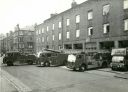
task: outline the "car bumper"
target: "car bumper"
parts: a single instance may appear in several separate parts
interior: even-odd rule
[[[111,63],[110,66],[112,68],[124,68],[125,67],[124,63]]]
[[[74,69],[75,65],[75,63],[73,62],[68,62],[67,64],[67,68]]]

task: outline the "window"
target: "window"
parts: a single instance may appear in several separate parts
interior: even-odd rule
[[[109,24],[104,24],[103,27],[103,33],[105,34],[109,32],[110,31],[110,27]]]
[[[23,37],[19,37],[18,40],[19,38],[19,42],[23,42],[23,40],[24,42]]]
[[[110,9],[110,5],[106,5],[104,6],[103,7],[103,15],[107,15],[108,14]]]
[[[52,28],[53,31],[55,27],[55,26],[53,23]]]
[[[62,26],[60,21],[59,24],[59,28],[63,27]]]
[[[123,8],[126,9],[128,9],[128,0],[124,0],[123,4]]]
[[[69,33],[68,31],[66,36],[68,40],[70,37],[70,32]]]
[[[44,33],[44,28],[42,28],[42,33]]]
[[[38,40],[39,44],[41,42],[41,38],[39,38]]]
[[[38,30],[36,30],[36,35],[38,35]]]
[[[70,24],[70,19],[67,19],[67,26],[71,25]]]
[[[32,35],[32,32],[28,32],[28,35]]]
[[[46,40],[47,38],[47,43],[49,41],[49,37],[47,35]]]
[[[23,35],[23,31],[19,31],[19,35]]]
[[[79,37],[80,35],[80,30],[76,30],[76,37]]]
[[[61,45],[58,46],[59,48],[60,51],[62,48],[62,46]]]
[[[32,43],[28,43],[28,48],[33,48],[33,44]]]
[[[125,31],[128,30],[128,19],[124,20],[124,29]]]
[[[19,48],[24,48],[24,44],[19,44]]]
[[[42,37],[42,42],[44,42],[44,37]]]
[[[41,30],[39,30],[39,34],[41,34]]]
[[[91,20],[93,17],[93,13],[94,12],[90,11],[88,13],[88,20]]]
[[[93,35],[93,27],[89,27],[88,30],[88,34],[89,36]]]
[[[30,41],[34,40],[33,39],[32,35],[30,38],[29,36]]]
[[[49,31],[49,27],[47,25],[47,31]]]
[[[59,40],[61,40],[61,33],[59,33]]]
[[[80,21],[80,15],[77,15],[76,18],[76,23],[79,23]]]
[[[38,38],[36,38],[36,42],[38,43]]]
[[[53,40],[53,42],[55,38],[54,34],[52,37]]]

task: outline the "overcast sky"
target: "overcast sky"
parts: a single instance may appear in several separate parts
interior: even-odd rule
[[[14,27],[15,27],[17,23],[18,25],[19,23],[20,27],[26,27],[24,26],[34,25],[36,23],[38,24],[44,22],[42,21],[48,18],[49,18],[51,13],[59,13],[64,11],[70,8],[71,6],[71,2],[74,0],[0,0],[0,34],[3,33],[5,34],[6,33],[10,31],[10,30],[14,31]],[[75,0],[78,4],[82,3],[83,2],[87,0]]]

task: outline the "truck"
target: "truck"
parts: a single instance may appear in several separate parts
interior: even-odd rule
[[[22,53],[18,51],[11,51],[6,53],[4,58],[3,59],[3,63],[6,64],[8,65],[6,66],[11,66],[15,65],[19,64],[17,65],[22,64],[30,64],[28,65],[34,64],[35,61],[36,63],[36,59],[37,59],[35,55],[33,54]]]
[[[66,54],[60,51],[49,49],[45,49],[45,50],[41,52],[43,53],[40,53],[38,60],[38,65],[41,66],[45,66],[47,67],[52,66],[61,66],[66,64],[67,62],[67,60],[68,54]]]
[[[116,48],[112,49],[111,56],[112,54],[112,61],[110,65],[112,70],[120,70],[118,69],[124,70],[128,70],[128,48]]]
[[[111,62],[111,53],[109,52],[93,52],[89,53],[77,53],[68,55],[67,66],[67,68],[74,70],[82,71],[82,72],[88,69],[95,68],[102,68],[109,67],[109,66]]]

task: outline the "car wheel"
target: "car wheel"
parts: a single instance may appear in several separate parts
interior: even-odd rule
[[[7,66],[13,66],[13,62],[11,61],[7,61]]]
[[[47,61],[45,64],[46,67],[49,67],[50,65],[49,61],[48,63]]]
[[[76,71],[76,68],[73,68],[73,71]]]
[[[114,71],[115,71],[115,68],[112,67],[111,69]]]
[[[124,66],[124,71],[127,71],[128,70],[127,66]]]
[[[79,71],[84,72],[86,70],[86,66],[85,65],[81,65],[79,68]]]
[[[107,62],[103,62],[102,64],[102,68],[107,68],[108,67]]]
[[[28,60],[28,64],[31,65],[33,64],[33,61],[32,60]]]

